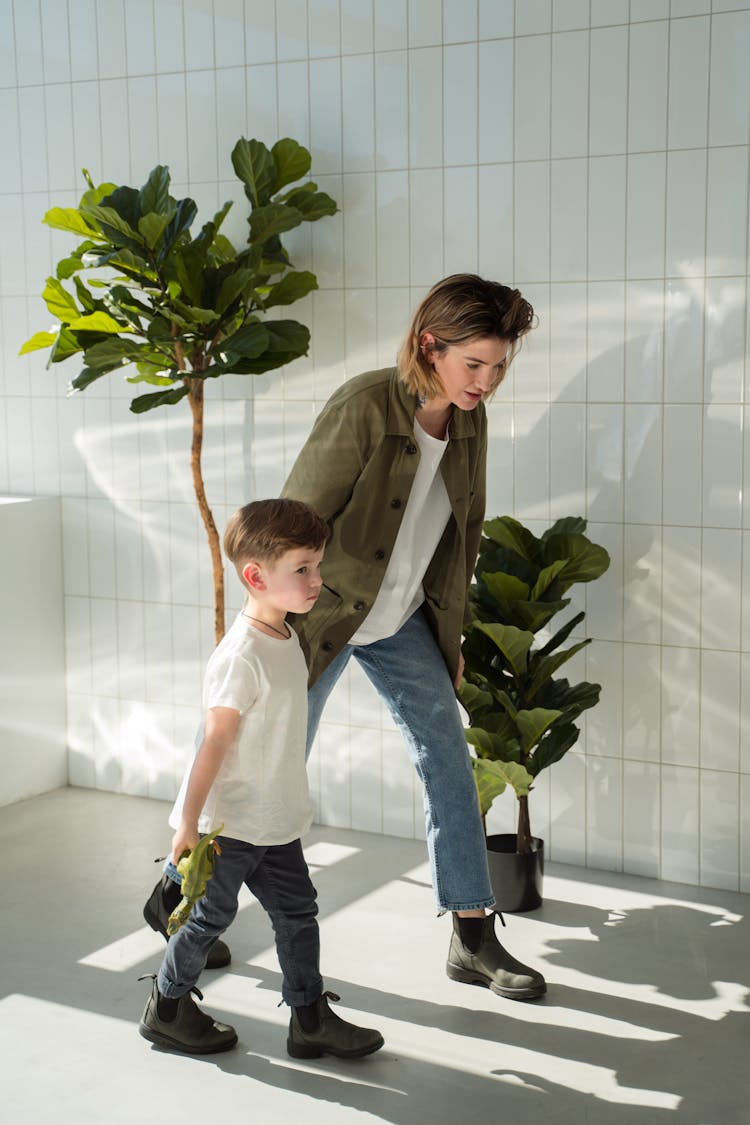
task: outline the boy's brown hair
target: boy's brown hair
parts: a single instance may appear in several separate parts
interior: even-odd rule
[[[240,576],[243,565],[252,559],[261,562],[274,562],[289,550],[304,548],[319,550],[326,543],[329,533],[328,525],[310,506],[300,501],[289,499],[268,499],[251,502],[238,509],[230,519],[225,530],[223,543],[226,556],[235,566]]]

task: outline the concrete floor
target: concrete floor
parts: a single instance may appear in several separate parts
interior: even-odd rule
[[[303,1125],[385,1122],[401,1125],[471,1121],[612,1125],[742,1125],[750,1122],[750,1081],[748,1077],[750,949],[747,897],[551,864],[545,877],[545,905],[531,914],[508,917],[503,940],[515,954],[543,968],[550,988],[546,999],[530,1005],[501,1000],[486,990],[453,983],[443,974],[451,921],[435,918],[423,843],[316,827],[305,844],[320,896],[323,969],[327,985],[342,995],[341,1013],[383,1031],[385,1049],[365,1060],[295,1063],[284,1052],[288,1009],[278,1007],[280,981],[267,918],[249,896],[228,935],[234,958],[228,969],[203,975],[204,1007],[237,1027],[240,1043],[233,1052],[200,1060],[161,1052],[139,1037],[136,1027],[150,986],[136,977],[159,967],[162,941],[141,923],[140,908],[159,871],[152,858],[164,854],[169,836],[164,803],[67,788],[0,810],[3,887],[0,921],[0,1043],[3,1119],[24,1124],[142,1125],[191,1121],[270,1121]]]

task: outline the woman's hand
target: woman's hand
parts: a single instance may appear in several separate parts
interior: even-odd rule
[[[458,668],[454,683],[455,690],[458,691],[460,687],[463,675],[465,664],[464,658],[462,653],[459,653]]]

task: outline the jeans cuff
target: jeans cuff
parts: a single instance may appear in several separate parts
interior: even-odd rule
[[[173,864],[168,858],[163,867],[164,874],[179,886],[181,887],[182,882],[182,878],[177,869],[176,865]]]

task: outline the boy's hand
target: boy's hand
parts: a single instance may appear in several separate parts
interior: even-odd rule
[[[187,851],[192,852],[200,839],[196,824],[187,824],[183,822],[173,836],[172,845],[171,860],[174,865],[178,863],[183,854]]]

